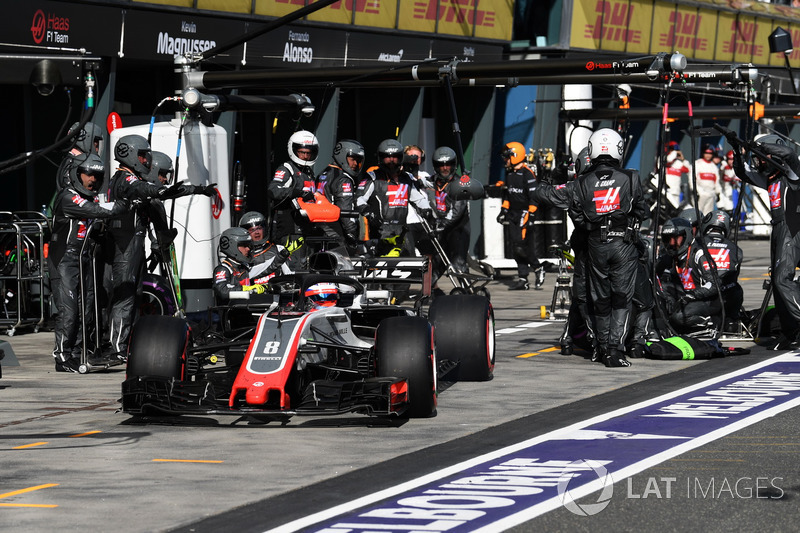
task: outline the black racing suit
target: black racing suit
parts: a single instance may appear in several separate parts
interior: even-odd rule
[[[276,275],[283,274],[291,274],[291,270],[287,264],[290,254],[286,248],[280,245],[272,243],[265,239],[265,240],[259,243],[255,243],[251,251],[251,256],[252,266],[264,264],[267,265],[262,275],[253,283],[265,283],[270,278]]]
[[[766,177],[760,173],[752,170],[742,162],[740,155],[736,153],[734,168],[737,176],[744,181],[768,191],[772,227],[770,241],[771,279],[775,304],[783,335],[790,339],[796,339],[800,334],[800,285],[794,282],[795,268],[800,262],[800,211],[800,178],[797,173],[789,170],[790,174],[767,167],[770,174]],[[771,146],[765,144],[762,149],[769,151]]]
[[[171,187],[156,185],[138,177],[127,168],[119,168],[109,182],[108,198],[112,201],[126,200],[134,204],[134,208],[121,217],[110,222],[108,234],[110,238],[107,243],[110,249],[106,252],[113,256],[111,267],[112,279],[112,290],[109,317],[109,338],[112,352],[122,358],[127,357],[129,336],[137,311],[137,300],[141,292],[141,282],[144,269],[145,251],[144,243],[152,215],[159,221],[155,225],[157,230],[166,225],[161,218],[161,210],[149,203],[151,199],[161,200],[202,193],[205,187],[188,184],[183,184]]]
[[[358,195],[356,202],[357,210],[367,214],[369,222],[369,232],[370,239],[380,239],[376,246],[376,255],[382,255],[388,252],[394,245],[386,240],[404,235],[409,205],[412,200],[412,189],[417,190],[413,179],[408,173],[401,171],[395,180],[390,177],[380,168],[367,172],[368,176],[359,184]],[[420,195],[413,198],[417,208],[426,211],[431,210],[426,195]]]
[[[303,197],[310,200],[316,190],[315,180],[312,166],[301,167],[288,160],[277,169],[267,188],[273,214],[273,219],[269,232],[271,241],[287,245],[301,237],[310,236],[313,231],[312,224],[297,211],[292,202],[295,198]],[[310,249],[302,245],[290,258],[290,269],[297,270],[302,268]]]
[[[336,165],[330,164],[317,178],[316,188],[325,195],[328,200],[342,211],[351,212],[355,211],[355,201],[357,186],[355,180]],[[350,216],[340,216],[338,222],[328,224],[340,238],[340,245],[344,245],[350,253],[354,253],[358,242],[359,229],[356,219]]]
[[[222,305],[228,303],[230,299],[230,293],[233,291],[242,291],[244,286],[251,285],[249,274],[249,266],[234,261],[229,258],[225,258],[214,270],[214,282],[213,289],[217,305]]]
[[[739,320],[743,302],[743,289],[739,283],[738,278],[743,257],[743,252],[734,242],[726,238],[720,233],[708,233],[704,238],[710,258],[714,261],[719,281],[724,308],[726,321]]]
[[[661,293],[665,299],[670,324],[679,333],[689,333],[712,326],[718,328],[721,324],[722,306],[719,299],[716,278],[712,270],[710,258],[705,254],[700,243],[695,240],[684,253],[676,257],[665,255],[659,258],[656,269],[661,287]]]
[[[577,179],[570,214],[577,227],[588,233],[588,267],[589,291],[594,317],[597,348],[601,357],[607,355],[619,358],[623,353],[635,284],[639,253],[634,242],[637,223],[644,219],[649,212],[637,171],[624,169],[601,160],[596,163]]]
[[[539,268],[541,264],[535,252],[533,234],[534,214],[537,208],[534,199],[537,182],[536,176],[531,168],[524,164],[520,166],[506,170],[505,187],[502,198],[501,211],[505,213],[506,227],[506,235],[512,246],[512,255],[517,264],[518,276],[523,279],[527,279],[531,269]]]
[[[96,196],[85,195],[70,187],[65,187],[57,194],[53,206],[53,223],[48,258],[48,267],[57,297],[58,311],[55,322],[55,344],[53,355],[57,362],[63,363],[72,358],[79,358],[83,342],[88,342],[79,331],[82,316],[89,339],[94,332],[94,281],[92,263],[95,244],[89,235],[90,228],[96,219],[109,218],[122,215],[129,207],[123,202],[116,202],[112,208],[108,209],[100,205]]]
[[[469,201],[464,199],[456,200],[451,191],[452,178],[444,181],[437,173],[434,181],[431,202],[434,207],[433,213],[435,222],[435,228],[439,241],[455,270],[462,273],[468,273],[467,258],[469,249],[470,237],[469,210]]]
[[[588,256],[588,245],[585,232],[576,228],[570,237],[569,242],[574,254],[571,299],[569,314],[560,340],[562,347],[571,347],[576,339],[588,334],[589,342],[593,336],[593,327],[589,310],[588,287],[586,275]],[[570,181],[564,184],[556,185],[543,181],[535,188],[533,196],[534,202],[538,205],[546,205],[555,207],[559,209],[568,210],[574,193],[575,181]]]

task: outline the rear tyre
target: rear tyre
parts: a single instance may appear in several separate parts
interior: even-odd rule
[[[187,322],[179,318],[154,315],[140,317],[135,323],[131,337],[127,367],[127,378],[143,376],[182,379],[185,361],[185,356],[189,338],[189,327]]]
[[[435,299],[430,307],[429,317],[434,329],[435,342],[437,358],[460,362],[455,372],[457,381],[486,381],[492,379],[495,360],[494,318],[492,306],[485,297],[477,295],[454,295]]]
[[[406,413],[411,417],[431,417],[436,411],[436,381],[432,333],[430,324],[423,317],[407,316],[387,318],[381,321],[376,330],[375,343],[378,376],[407,378],[410,407]]]

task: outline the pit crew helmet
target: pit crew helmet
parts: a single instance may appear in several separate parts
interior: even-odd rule
[[[333,152],[333,158],[337,165],[349,176],[353,178],[357,178],[361,172],[365,158],[365,149],[359,142],[349,139],[341,139],[335,146]],[[358,162],[358,166],[357,170],[351,169],[346,157],[352,157]]]
[[[316,161],[319,151],[319,143],[315,135],[308,131],[302,130],[291,135],[288,142],[288,153],[291,160],[300,167],[312,167]],[[312,153],[311,159],[307,160],[302,159],[298,156],[297,151],[302,148],[310,149]]]
[[[245,255],[239,250],[239,246],[244,245],[252,247],[254,243],[246,229],[239,227],[232,227],[222,232],[219,244],[219,252],[231,260],[242,265],[249,265],[251,262],[251,258]]]
[[[133,134],[121,137],[117,142],[115,146],[114,153],[115,159],[123,165],[134,172],[137,176],[142,178],[146,177],[149,172],[151,166],[152,156],[151,148],[148,142],[143,136]],[[140,154],[147,160],[143,164],[139,159]]]
[[[382,141],[378,146],[377,151],[377,155],[379,160],[384,158],[384,157],[397,155],[398,157],[402,158],[403,152],[403,148],[402,144],[398,141],[390,138]]]
[[[526,160],[526,151],[523,145],[518,142],[510,142],[505,145],[501,155],[504,159],[508,158],[511,165],[516,165]]]
[[[599,158],[604,157],[613,159],[618,163],[622,163],[624,148],[624,143],[622,138],[615,130],[608,128],[601,128],[590,135],[588,142],[589,157],[593,162]]]
[[[436,149],[433,154],[432,163],[437,176],[447,180],[452,179],[455,174],[456,168],[456,161],[457,157],[454,150],[445,146],[443,146]],[[446,175],[439,170],[443,165],[450,165],[450,172]]]
[[[266,230],[266,219],[264,215],[259,212],[255,211],[251,211],[244,214],[241,218],[239,222],[239,227],[247,230],[248,229],[256,226],[260,226]]]
[[[781,137],[775,134],[761,134],[754,137],[754,141],[757,147],[762,147],[766,144],[773,144],[781,146],[786,146],[786,141]],[[752,160],[753,168],[760,173],[772,173],[772,167],[763,161],[761,157],[753,155]]]
[[[383,140],[378,146],[377,151],[378,164],[380,168],[391,174],[395,173],[399,168],[403,155],[403,145],[398,141],[392,138]],[[390,156],[398,156],[398,162],[386,164],[383,159]]]
[[[74,146],[84,154],[102,152],[102,144],[103,136],[102,129],[97,125],[91,122],[86,122],[82,128],[78,131],[79,122],[75,122],[68,131],[68,136],[77,135],[75,141]],[[98,144],[98,150],[95,150],[94,145],[96,141]]]
[[[326,282],[320,282],[309,287],[305,290],[304,295],[306,299],[316,306],[325,307],[331,307],[336,305],[339,297],[339,290],[337,284]]]
[[[723,237],[727,238],[730,232],[730,215],[724,211],[720,210],[716,210],[704,215],[701,228],[703,236],[713,231],[720,233]]]
[[[669,220],[662,225],[661,235],[662,243],[668,253],[674,257],[681,257],[687,252],[692,240],[692,229],[691,224],[688,220],[678,217]],[[673,245],[669,242],[672,237],[684,237],[681,241]]]
[[[588,147],[584,147],[578,154],[575,161],[575,175],[579,176],[588,169],[591,164],[591,160],[589,157],[589,151]]]
[[[159,174],[164,174],[167,178],[167,184],[171,183],[174,170],[172,159],[165,153],[156,151],[152,151],[151,166],[150,170],[146,176],[147,181],[156,185],[161,186],[162,184],[159,178]]]
[[[69,172],[70,183],[72,187],[81,193],[92,197],[96,196],[98,192],[85,187],[80,177],[80,173],[93,175],[97,176],[102,184],[105,172],[105,166],[101,158],[96,153],[90,153],[78,157]]]
[[[677,215],[678,217],[687,220],[693,228],[697,228],[705,215],[697,209],[693,207],[687,207]]]

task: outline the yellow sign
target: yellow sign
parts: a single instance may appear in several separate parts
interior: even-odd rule
[[[659,0],[652,2],[645,0],[575,0],[571,25],[570,46],[574,48],[613,52],[642,53],[679,52],[694,60],[781,65],[785,62],[781,54],[769,54],[768,37],[778,25],[790,32],[794,43],[800,43],[800,25],[769,17],[786,15],[785,6],[769,6],[776,9],[764,9],[760,6],[751,6],[747,9],[717,10],[677,1]],[[735,7],[733,0],[706,0],[703,4],[724,7]],[[790,59],[800,60],[800,49],[793,51]],[[795,20],[800,11],[795,9]]]
[[[652,2],[620,0],[599,0],[585,1],[575,3],[573,14],[571,47],[622,52],[647,53],[648,44],[652,12]]]
[[[351,24],[353,19],[353,3],[362,5],[357,7],[363,7],[363,2],[356,2],[356,0],[350,0],[348,1],[338,1],[307,16],[308,20],[328,22],[343,24]]]
[[[292,13],[305,6],[305,0],[255,0],[254,14],[275,17],[280,17]]]
[[[492,1],[484,0],[476,1],[475,32],[475,37],[482,38],[496,39],[510,41],[512,36],[514,5],[514,0],[498,0]]]
[[[183,7],[194,7],[194,0],[146,0],[146,4],[147,3],[172,6]],[[137,1],[144,1],[142,0],[134,0]]]
[[[241,13],[249,13],[252,7],[252,3],[251,0],[197,0],[197,8],[199,9],[212,10]]]
[[[398,15],[398,29],[405,30],[434,33],[436,30],[436,25],[438,17],[437,9],[438,7],[438,0],[400,0],[401,9]]]
[[[355,25],[368,27],[389,28],[396,28],[397,4],[399,0],[355,0],[357,8],[355,15]]]

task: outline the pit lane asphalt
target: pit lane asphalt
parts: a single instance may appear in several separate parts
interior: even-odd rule
[[[250,423],[231,417],[190,417],[138,424],[118,411],[119,386],[125,374],[121,368],[85,375],[54,373],[50,353],[53,333],[21,333],[9,338],[22,366],[4,367],[0,387],[0,448],[3,458],[0,492],[0,528],[29,531],[64,530],[167,531],[262,531],[324,508],[592,416],[752,364],[777,354],[756,346],[750,355],[703,361],[636,360],[630,369],[608,369],[588,361],[588,353],[562,357],[555,348],[562,324],[550,320],[538,326],[539,307],[550,303],[555,275],[549,274],[543,291],[507,292],[508,277],[489,284],[496,315],[497,363],[494,381],[486,383],[457,383],[440,394],[437,417],[394,425],[360,416],[292,419],[288,425]],[[770,530],[795,530],[798,516],[796,500],[799,489],[797,415],[794,409],[633,477],[634,487],[643,487],[649,476],[696,476],[709,467],[728,477],[767,475],[784,476],[785,499],[762,501],[732,502],[641,499],[618,502],[593,518],[577,517],[562,508],[519,526],[515,530],[596,530],[601,524],[621,531],[656,525],[680,531],[690,524],[712,531],[716,522],[740,531],[748,521],[764,526],[760,516],[768,516]],[[742,276],[748,310],[760,306],[769,253],[767,240],[742,241],[745,254]],[[755,446],[780,436],[787,447]],[[746,449],[737,455],[736,439],[752,438]],[[716,463],[721,455],[742,462]]]

